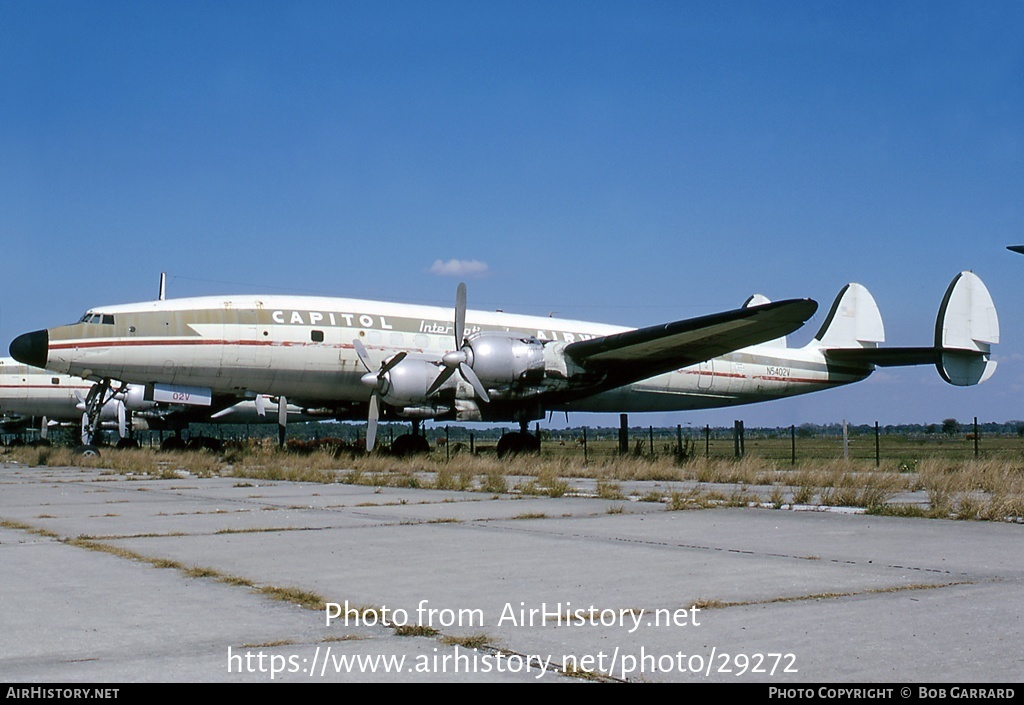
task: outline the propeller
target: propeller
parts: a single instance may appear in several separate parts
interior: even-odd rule
[[[463,378],[472,386],[477,396],[485,402],[489,402],[490,398],[486,390],[471,366],[470,362],[472,351],[464,339],[467,295],[465,283],[460,283],[457,290],[454,320],[454,325],[455,350],[442,356],[442,363],[445,367],[427,390],[428,397],[434,394],[454,373],[457,368]]]
[[[287,398],[283,395],[278,398],[278,420],[279,442],[279,447],[284,447],[286,432],[288,412],[288,405]]]
[[[372,389],[369,405],[368,422],[366,437],[366,447],[368,452],[373,450],[375,443],[377,424],[380,414],[381,397],[386,393],[387,385],[387,373],[405,359],[407,353],[402,351],[393,356],[383,364],[377,372],[373,372],[373,365],[368,352],[362,342],[358,338],[353,340],[353,345],[360,360],[368,372],[361,377],[361,382]]]
[[[119,438],[127,438],[129,434],[128,429],[128,414],[124,402],[119,399],[115,400],[116,407]]]

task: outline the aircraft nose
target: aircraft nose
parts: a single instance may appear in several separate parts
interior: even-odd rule
[[[40,368],[45,367],[48,357],[48,330],[39,330],[18,336],[11,342],[9,350],[12,357],[21,363]]]

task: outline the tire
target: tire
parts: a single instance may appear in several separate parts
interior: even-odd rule
[[[540,449],[540,442],[538,438],[531,434],[526,432],[516,432],[503,435],[499,441],[497,447],[497,455],[499,459],[510,455],[514,456],[525,453],[539,453]]]
[[[77,446],[75,449],[76,454],[82,457],[100,457],[100,452],[98,447],[94,445],[89,444]]]
[[[397,437],[392,444],[391,450],[392,454],[399,457],[403,457],[420,454],[429,454],[430,450],[429,442],[422,436],[406,434]]]
[[[163,451],[177,451],[186,449],[186,443],[178,436],[171,436],[162,441],[160,448]]]

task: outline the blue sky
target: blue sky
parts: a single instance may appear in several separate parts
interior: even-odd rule
[[[459,278],[468,282],[470,306],[640,326],[735,308],[750,294],[815,298],[822,310],[790,343],[806,343],[845,282],[864,283],[880,304],[890,345],[929,344],[941,295],[956,272],[971,268],[986,282],[998,306],[1003,333],[995,378],[975,389],[950,388],[929,368],[883,370],[846,389],[738,409],[635,417],[635,423],[785,425],[809,422],[935,422],[947,417],[996,421],[1024,418],[1024,318],[1017,305],[1024,288],[1024,258],[1004,248],[1024,242],[1024,3],[1016,2],[341,2],[0,2],[0,340],[4,349],[21,332],[73,321],[88,307],[153,298],[160,271],[168,272],[170,296],[250,292],[309,293],[451,305]],[[615,423],[616,419],[578,416],[573,423]]]

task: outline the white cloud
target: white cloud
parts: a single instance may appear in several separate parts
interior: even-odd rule
[[[441,276],[471,276],[478,277],[487,274],[488,270],[488,264],[475,260],[464,260],[452,259],[445,262],[441,260],[436,260],[430,269],[431,273]]]

